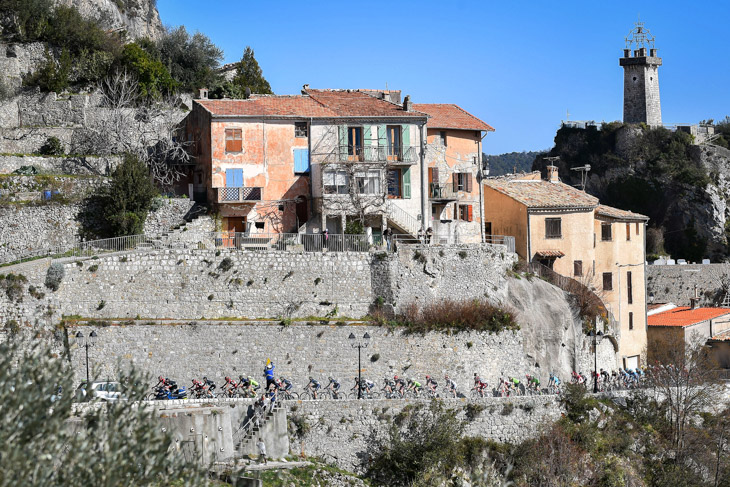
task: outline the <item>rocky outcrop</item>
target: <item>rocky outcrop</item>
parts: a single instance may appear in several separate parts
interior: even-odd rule
[[[156,0],[55,0],[56,4],[75,7],[84,18],[95,20],[106,29],[113,30],[125,31],[128,37],[132,39],[147,37],[155,40],[159,38],[164,31],[156,5]]]

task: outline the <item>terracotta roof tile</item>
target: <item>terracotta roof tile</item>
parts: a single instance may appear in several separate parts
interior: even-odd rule
[[[608,206],[604,205],[599,205],[596,210],[596,214],[602,216],[623,220],[639,220],[644,221],[649,220],[649,217],[641,214],[630,212],[632,211],[623,210]]]
[[[297,95],[293,96],[258,96],[243,100],[224,99],[220,100],[194,100],[208,111],[217,116],[294,116],[306,118],[313,117],[335,117],[336,113],[307,96]]]
[[[425,114],[417,111],[405,111],[402,106],[391,102],[379,99],[362,92],[355,90],[325,90],[307,89],[306,93],[312,98],[336,113],[339,117],[387,117],[426,118]]]
[[[457,129],[487,131],[494,131],[495,129],[489,125],[455,104],[413,104],[413,108],[418,111],[423,112],[429,115],[428,127],[435,128]]]
[[[194,100],[215,116],[271,116],[311,118],[366,117],[416,118],[423,119],[427,118],[426,114],[415,111],[405,111],[400,105],[379,99],[362,92],[350,90],[318,90],[308,89],[304,95],[254,95],[246,100],[234,100],[230,99],[216,100]]]
[[[697,308],[693,310],[689,307],[678,307],[667,311],[648,316],[648,326],[655,326],[686,327],[725,315],[730,315],[730,308]]]
[[[506,177],[491,178],[484,180],[485,185],[512,198],[530,208],[588,208],[592,209],[598,206],[598,199],[584,192],[560,182],[550,182],[538,179],[522,179],[510,176]]]

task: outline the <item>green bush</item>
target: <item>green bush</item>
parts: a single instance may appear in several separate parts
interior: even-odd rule
[[[140,95],[142,99],[159,99],[166,95],[173,93],[176,87],[176,83],[163,63],[152,56],[137,43],[133,43],[125,45],[122,51],[121,62],[137,78]]]
[[[45,280],[45,286],[49,289],[53,291],[57,291],[65,275],[65,269],[63,265],[59,263],[54,263],[48,268]]]
[[[55,135],[47,138],[46,142],[44,144],[40,149],[40,153],[44,155],[63,155],[65,151],[63,145],[59,139]]]
[[[387,323],[392,326],[401,326],[406,328],[406,332],[413,333],[426,333],[430,331],[462,331],[475,330],[496,333],[506,330],[518,330],[519,326],[512,311],[492,305],[485,300],[471,300],[459,301],[446,299],[441,301],[426,304],[422,306],[416,303],[409,304],[393,321]],[[380,321],[375,324],[384,324]]]
[[[27,282],[27,278],[23,275],[10,273],[6,275],[0,275],[0,289],[4,290],[8,299],[12,302],[22,302],[23,296],[25,289],[25,285]]]

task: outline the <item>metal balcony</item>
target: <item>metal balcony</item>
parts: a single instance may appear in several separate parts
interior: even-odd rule
[[[337,162],[370,162],[377,163],[386,162],[392,165],[411,165],[417,163],[417,154],[416,147],[410,146],[354,146],[346,145],[336,147]]]
[[[218,188],[218,202],[225,203],[242,203],[260,201],[262,200],[263,191],[261,187],[225,187],[223,188]]]
[[[436,183],[429,183],[429,198],[430,200],[446,202],[458,200],[458,196],[449,185]]]

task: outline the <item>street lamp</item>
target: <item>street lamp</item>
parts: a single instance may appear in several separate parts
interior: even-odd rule
[[[591,330],[589,336],[593,338],[594,358],[594,387],[593,392],[598,394],[598,378],[597,355],[597,346],[602,340],[604,336],[601,331],[595,332],[595,330]]]
[[[84,340],[85,351],[86,357],[86,385],[87,391],[90,386],[89,363],[89,347],[94,347],[97,336],[96,331],[92,330],[87,339],[81,331],[78,331],[75,336],[77,340]]]
[[[348,337],[350,341],[351,346],[358,349],[358,382],[357,386],[358,390],[358,399],[361,399],[361,394],[362,390],[361,385],[361,348],[367,348],[370,342],[370,335],[366,332],[362,338],[362,341],[357,340],[354,334],[352,332]]]

